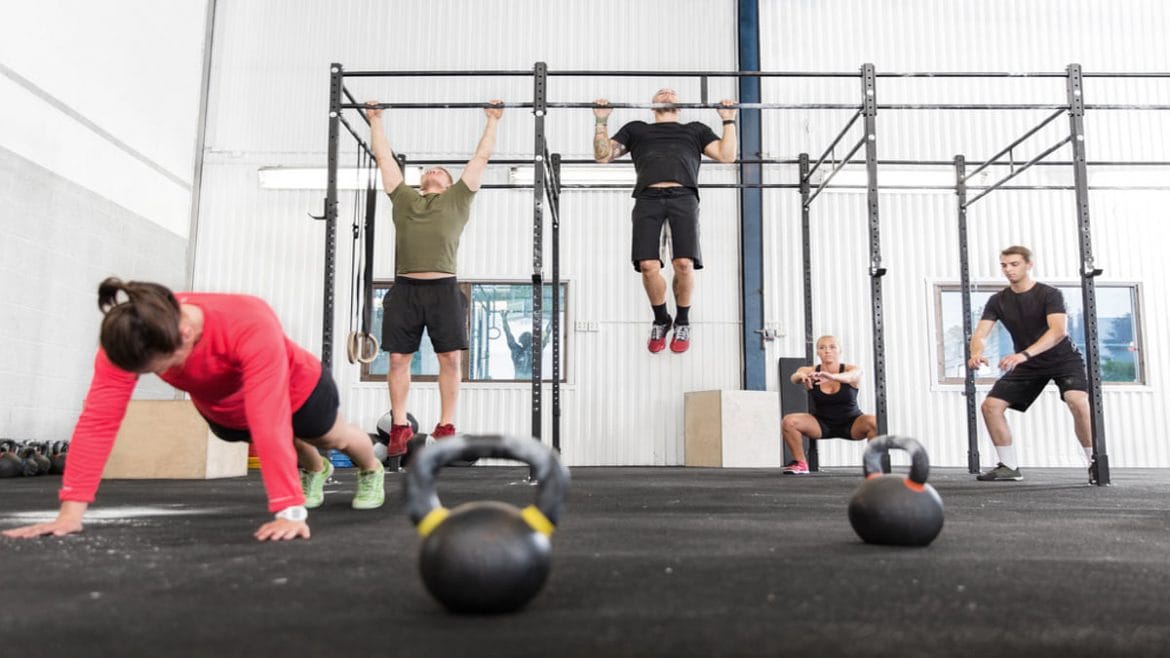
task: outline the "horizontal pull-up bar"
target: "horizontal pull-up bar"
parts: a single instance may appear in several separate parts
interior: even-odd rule
[[[653,110],[670,109],[846,109],[857,110],[860,106],[855,103],[735,103],[728,105],[717,103],[676,103],[672,104],[652,103],[618,103],[598,104],[590,102],[547,102],[544,107],[563,109],[649,109]],[[506,102],[494,105],[482,102],[382,102],[366,104],[358,103],[344,103],[339,106],[344,109],[368,109],[372,107],[380,109],[478,109],[493,107],[530,109],[536,106],[531,102]]]
[[[361,70],[351,71],[347,70],[342,72],[342,77],[473,77],[477,76],[514,77],[533,76],[535,71],[529,70],[450,70],[446,71],[424,70],[403,70],[399,71],[387,70]]]
[[[800,189],[802,185],[795,183],[700,183],[697,187],[701,189]],[[1077,189],[1075,185],[1006,185],[1002,184],[995,186],[968,186],[969,190],[1033,191],[1040,190],[1065,191]],[[559,186],[559,191],[590,191],[629,191],[632,186],[628,184],[610,183],[565,183]],[[957,189],[955,185],[920,184],[894,184],[890,185],[879,185],[879,191],[932,190],[953,192]],[[1165,185],[1090,185],[1085,189],[1094,190],[1121,190],[1134,191],[1139,190],[1162,191],[1170,190],[1170,184]],[[531,190],[535,186],[530,183],[481,184],[480,189],[518,189]],[[829,185],[826,189],[847,190],[866,190],[869,186],[857,184]]]
[[[853,78],[860,77],[860,71],[725,71],[679,70],[550,70],[545,73],[551,77],[675,77],[748,78]],[[366,70],[342,71],[343,77],[472,77],[476,76],[519,77],[535,75],[534,69],[520,70]],[[1022,72],[950,71],[932,72],[916,71],[910,72],[878,71],[875,76],[883,78],[1065,78],[1069,74],[1063,71]],[[1081,77],[1110,78],[1170,78],[1170,72],[1151,71],[1147,72],[1083,72]]]
[[[742,164],[779,165],[798,165],[800,160],[796,158],[781,158],[777,159],[745,159],[722,163],[711,161],[704,161],[704,167],[729,167]],[[876,164],[891,166],[933,166],[954,168],[954,161],[940,160],[888,159],[878,159]],[[1087,161],[1086,166],[1093,167],[1170,167],[1170,161],[1102,161]],[[436,158],[421,157],[413,160],[407,155],[408,164],[419,165],[460,166],[466,164],[471,155],[466,159]],[[600,167],[618,165],[633,166],[629,160],[610,163],[599,163],[592,159],[583,158],[579,159],[562,158],[561,165],[594,165]],[[504,159],[491,159],[487,164],[498,166],[532,166],[536,161],[532,158],[506,158]],[[1035,166],[1069,166],[1073,164],[1070,160],[1037,162]],[[835,161],[849,165],[864,165],[867,161],[859,159]],[[970,160],[968,164],[990,164],[994,166],[1011,166],[1007,163],[987,162],[979,163]]]
[[[735,78],[759,78],[776,77],[799,78],[821,77],[832,78],[856,78],[860,76],[860,71],[842,72],[773,71],[669,71],[635,70],[607,71],[597,70],[548,70],[547,75],[551,77],[555,76],[600,77],[712,77]]]
[[[610,103],[603,105],[590,102],[547,102],[545,108],[572,109],[648,109],[652,110],[673,109],[751,109],[794,110],[827,109],[857,110],[860,106],[855,103],[735,103],[728,105],[717,103],[676,103],[672,104],[652,103]],[[954,103],[887,103],[875,105],[878,110],[1069,110],[1068,103],[990,103],[976,104]],[[372,107],[380,109],[479,109],[491,107],[530,109],[536,106],[531,102],[506,102],[495,105],[480,101],[476,102],[382,102],[367,104],[353,102],[340,104],[342,109],[368,109]],[[1085,104],[1085,110],[1170,110],[1170,104]]]

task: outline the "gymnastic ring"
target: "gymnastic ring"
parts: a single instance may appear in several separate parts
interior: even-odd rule
[[[359,363],[367,364],[371,363],[376,359],[379,349],[379,344],[376,338],[372,334],[361,332],[350,332],[347,337],[347,356],[350,363]]]

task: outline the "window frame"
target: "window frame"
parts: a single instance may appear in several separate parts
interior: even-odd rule
[[[472,305],[473,287],[477,285],[518,285],[530,288],[534,285],[531,280],[513,279],[460,279],[457,284],[468,302],[465,319],[465,327],[471,340],[471,322],[474,311]],[[571,335],[569,318],[570,286],[571,281],[563,279],[558,283],[564,288],[564,299],[561,310],[564,317],[562,328],[564,336],[561,342],[561,384],[568,384],[568,345]],[[470,345],[461,361],[460,384],[531,384],[531,379],[470,379],[470,373]],[[359,383],[386,382],[386,374],[370,374],[370,363],[362,363],[359,375]],[[388,291],[394,284],[394,278],[376,278],[373,282],[373,290],[384,288]],[[416,374],[411,376],[412,382],[437,382],[439,376]],[[542,372],[542,383],[552,384],[551,377]],[[552,282],[543,282],[543,285],[552,286]],[[550,312],[550,305],[544,308],[545,312]],[[378,303],[375,297],[371,303]]]
[[[933,307],[931,314],[934,352],[933,386],[941,388],[961,388],[965,383],[965,378],[946,376],[946,348],[945,325],[943,315],[943,293],[961,293],[961,283],[951,280],[937,280],[928,283]],[[1096,289],[1107,288],[1118,288],[1128,290],[1131,295],[1133,314],[1133,341],[1137,373],[1134,381],[1102,381],[1102,386],[1115,387],[1149,387],[1149,379],[1145,351],[1143,285],[1136,281],[1110,281],[1095,283]],[[989,292],[993,294],[1007,287],[1003,280],[971,282],[971,292]],[[1081,281],[1056,280],[1043,282],[1066,292],[1065,288],[1081,289]],[[975,378],[975,384],[979,387],[990,387],[1001,375]],[[1076,345],[1084,336],[1070,336]],[[972,331],[979,320],[975,319],[972,325]],[[1078,347],[1084,357],[1084,350]]]

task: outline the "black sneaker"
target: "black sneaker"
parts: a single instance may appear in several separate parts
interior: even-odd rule
[[[987,471],[976,476],[976,479],[980,481],[1019,481],[1023,479],[1022,475],[1018,469],[1011,469],[1002,463],[998,463],[996,468]]]
[[[1088,468],[1088,480],[1090,485],[1095,485],[1099,484],[1098,464],[1096,458],[1093,458]]]

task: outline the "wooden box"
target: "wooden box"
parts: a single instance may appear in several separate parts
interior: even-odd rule
[[[103,474],[104,479],[208,479],[243,476],[247,474],[248,443],[224,442],[212,434],[207,423],[189,400],[133,400],[129,406]]]
[[[714,390],[710,391],[686,392],[685,397],[685,446],[684,463],[688,466],[721,467],[780,467],[783,445],[780,431],[779,401],[777,393],[765,391]]]

